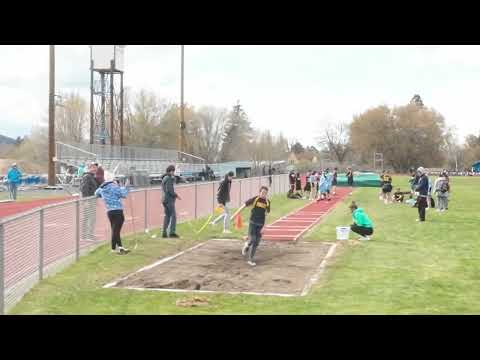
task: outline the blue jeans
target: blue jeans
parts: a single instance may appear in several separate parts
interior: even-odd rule
[[[10,199],[12,200],[16,200],[17,198],[17,184],[13,183],[9,183]]]
[[[169,230],[168,235],[175,234],[176,232],[176,217],[175,202],[165,202],[163,203],[165,216],[164,215],[163,233],[167,235],[167,228],[169,228]]]

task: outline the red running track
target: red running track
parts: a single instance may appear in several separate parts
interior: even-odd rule
[[[325,216],[341,201],[351,192],[350,188],[337,188],[337,192],[335,196],[333,196],[331,201],[323,200],[319,202],[315,201],[296,211],[279,219],[273,223],[265,226],[262,237],[262,239],[272,241],[295,241],[320,221]]]
[[[61,197],[41,199],[29,201],[21,202],[8,202],[0,203],[0,218],[6,217],[21,213],[37,208],[47,205],[53,204],[76,199],[78,197],[67,196],[65,197]]]

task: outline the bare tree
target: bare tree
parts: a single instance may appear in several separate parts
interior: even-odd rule
[[[196,115],[197,120],[195,125],[199,126],[199,132],[200,138],[198,138],[199,144],[198,154],[205,159],[209,162],[217,161],[221,149],[222,137],[224,133],[227,120],[228,112],[226,109],[221,109],[213,107],[202,107]]]
[[[89,123],[89,113],[86,100],[84,99],[77,93],[72,92],[68,94],[62,94],[58,109],[56,113],[55,125],[56,137],[59,141],[80,143],[87,135]]]
[[[343,123],[334,123],[336,124],[328,123],[322,135],[318,139],[318,144],[329,153],[330,156],[336,159],[339,163],[343,163],[345,161],[346,157],[351,150],[351,147],[349,133],[349,128],[347,124]]]

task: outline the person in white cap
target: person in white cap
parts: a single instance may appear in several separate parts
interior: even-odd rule
[[[22,174],[19,170],[16,163],[13,163],[7,174],[7,178],[10,195],[10,200],[16,201],[17,197],[17,190],[18,186],[21,182]]]
[[[419,222],[424,222],[425,220],[426,209],[428,205],[427,202],[429,183],[424,167],[419,167],[417,171],[420,177],[419,178],[418,183],[415,188],[415,190],[418,194],[417,206],[418,206],[419,219],[416,220]]]
[[[129,187],[120,187],[117,181],[116,182],[111,174],[105,174],[106,179],[102,184],[95,192],[95,196],[103,198],[107,211],[107,215],[111,225],[112,234],[111,243],[112,253],[122,254],[126,254],[130,251],[123,247],[121,239],[121,230],[125,220],[122,199],[127,198],[129,191]]]

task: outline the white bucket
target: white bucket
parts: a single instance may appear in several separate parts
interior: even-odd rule
[[[337,239],[338,240],[347,240],[349,239],[350,227],[340,226],[338,227],[336,227]]]

